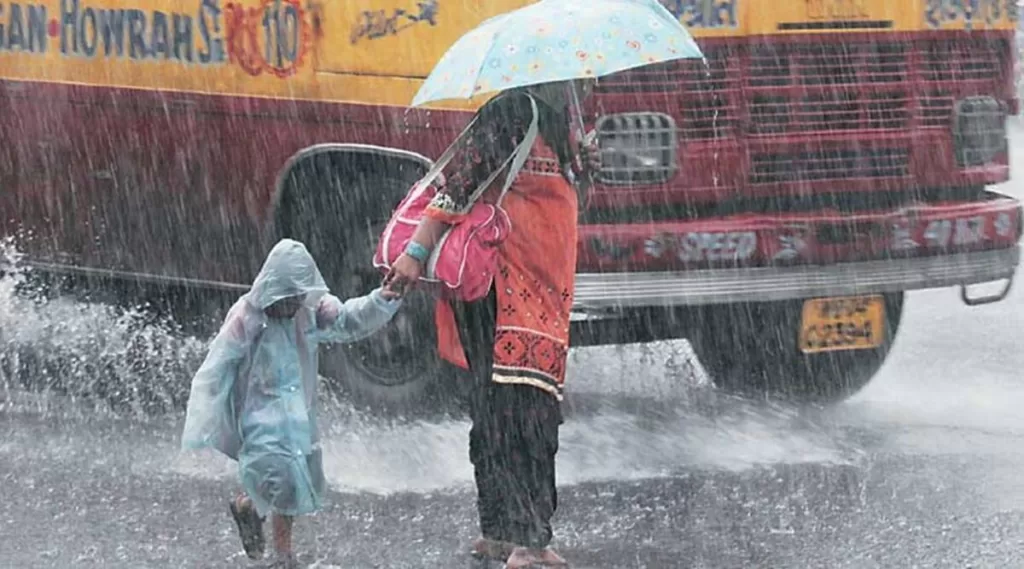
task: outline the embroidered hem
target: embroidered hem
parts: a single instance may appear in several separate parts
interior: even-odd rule
[[[559,401],[563,401],[563,393],[562,386],[555,383],[548,378],[539,375],[535,376],[531,375],[510,375],[510,373],[515,374],[527,374],[530,372],[523,370],[513,370],[496,366],[492,375],[492,380],[494,383],[514,385],[525,385],[537,388],[548,393],[553,396]],[[507,373],[499,373],[499,370],[509,372]]]

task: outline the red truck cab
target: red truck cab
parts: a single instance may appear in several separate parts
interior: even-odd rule
[[[601,78],[585,109],[603,152],[603,168],[581,211],[572,343],[590,345],[686,338],[718,386],[748,393],[827,402],[841,400],[866,384],[884,362],[897,333],[907,290],[958,286],[967,305],[1001,300],[1017,272],[1022,205],[985,187],[1010,179],[1006,118],[1018,109],[1014,82],[1016,3],[984,0],[963,8],[936,1],[820,0],[779,4],[765,0],[664,0],[664,5],[690,27],[707,59],[655,65]],[[437,0],[339,2],[138,0],[130,6],[108,0],[39,0],[0,6],[0,190],[0,234],[12,238],[30,268],[94,284],[131,284],[177,300],[244,293],[272,241],[288,235],[307,243],[337,295],[363,294],[380,281],[368,262],[376,238],[394,206],[483,101],[410,110],[412,95],[449,44],[488,16],[523,5],[525,0],[496,0],[483,7]],[[435,360],[429,301],[414,301],[379,338],[326,352],[321,372],[361,401],[377,405],[416,403],[450,373]],[[973,296],[968,285],[1003,280],[1003,294]]]

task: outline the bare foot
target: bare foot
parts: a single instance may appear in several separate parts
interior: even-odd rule
[[[480,537],[474,541],[472,547],[472,556],[480,558],[484,558],[497,561],[505,562],[508,558],[516,546],[512,543]]]
[[[567,568],[568,564],[565,559],[552,549],[549,547],[541,551],[541,564],[546,567]]]
[[[516,547],[512,552],[506,562],[506,569],[527,569],[531,567],[546,567],[562,569],[567,569],[568,565],[566,561],[554,551],[550,548],[540,549],[536,549],[521,547]]]

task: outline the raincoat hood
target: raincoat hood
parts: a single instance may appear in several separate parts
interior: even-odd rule
[[[315,308],[323,296],[328,292],[328,288],[313,258],[302,243],[289,239],[282,239],[273,248],[268,255],[250,290],[245,296],[248,303],[256,308],[263,310],[282,299],[306,294],[304,304],[310,308]]]

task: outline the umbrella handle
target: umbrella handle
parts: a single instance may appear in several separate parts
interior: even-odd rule
[[[597,135],[596,131],[587,132],[583,117],[584,113],[582,104],[579,98],[577,88],[576,90],[575,81],[569,81],[570,101],[569,107],[570,121],[575,123],[576,131],[575,142],[585,145],[590,143],[597,139]]]
[[[597,135],[595,130],[588,136],[583,118],[583,108],[576,87],[575,81],[569,81],[567,87],[569,91],[569,100],[568,111],[570,115],[570,122],[575,124],[570,126],[571,130],[575,126],[576,136],[572,137],[574,143],[581,149],[596,139]],[[589,195],[589,189],[594,185],[593,173],[577,149],[573,159],[575,168],[578,172],[578,176],[576,183],[578,195],[581,204],[587,203]]]
[[[576,137],[578,141],[583,141],[585,137],[586,131],[585,125],[583,119],[583,110],[581,102],[578,96],[575,81],[569,81],[567,87],[570,92],[571,101],[570,108],[570,112],[573,116],[573,120],[578,124],[574,125],[578,128]]]

